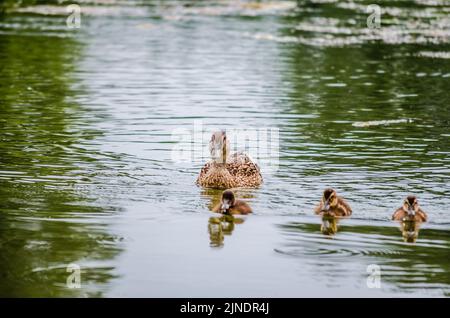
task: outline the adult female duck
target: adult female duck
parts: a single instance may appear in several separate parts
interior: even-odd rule
[[[249,156],[241,152],[230,154],[230,145],[225,131],[214,132],[209,143],[209,148],[212,160],[204,165],[197,179],[196,183],[202,187],[224,189],[239,187],[244,187],[251,188],[258,187],[263,181],[258,165],[251,160]]]

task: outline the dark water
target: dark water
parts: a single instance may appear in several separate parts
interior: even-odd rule
[[[0,296],[334,296],[448,296],[450,288],[449,260],[450,94],[450,3],[445,1],[382,1],[382,29],[367,29],[366,2],[319,1],[242,2],[235,1],[167,2],[84,2],[80,29],[67,29],[65,7],[36,6],[0,17]],[[258,190],[237,190],[238,195],[247,199],[256,213],[233,223],[209,212],[221,191],[204,190],[193,184],[203,161],[173,162],[174,132],[180,129],[192,130],[200,122],[204,128],[279,128],[279,166],[264,174],[265,184]],[[338,232],[332,238],[319,232],[321,220],[313,215],[312,209],[327,186],[335,187],[351,204],[354,212],[351,219],[339,221]],[[415,243],[405,243],[397,224],[390,221],[391,214],[409,192],[417,195],[429,218]],[[71,289],[66,286],[67,266],[73,262],[81,267],[81,289]],[[367,266],[373,264],[381,267],[381,288],[367,288]]]

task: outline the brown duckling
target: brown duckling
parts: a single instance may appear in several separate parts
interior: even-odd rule
[[[338,217],[345,216],[349,216],[352,214],[352,210],[350,206],[342,197],[338,196],[335,190],[331,188],[328,188],[324,190],[322,198],[319,204],[315,209],[315,213],[319,215],[338,216]]]
[[[251,207],[244,201],[240,200],[236,200],[234,194],[231,190],[227,190],[222,193],[221,201],[213,210],[213,212],[225,214],[243,214],[243,215],[247,214],[252,213]]]
[[[402,206],[396,210],[392,216],[392,220],[401,221],[427,222],[427,215],[420,207],[417,199],[415,195],[410,195],[405,198]]]
[[[258,187],[263,181],[258,165],[252,161],[250,157],[244,153],[240,152],[230,154],[230,145],[225,131],[220,131],[212,134],[209,144],[209,148],[212,160],[203,166],[197,179],[196,183],[202,187],[224,189],[238,187],[247,187],[251,188]]]

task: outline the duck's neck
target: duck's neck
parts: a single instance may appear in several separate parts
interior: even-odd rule
[[[212,165],[213,168],[216,169],[223,169],[225,168],[225,164],[223,163],[221,163],[214,161]]]
[[[226,162],[227,154],[227,150],[226,143],[225,143],[222,150],[222,159],[221,157],[222,161],[221,161],[225,166]]]

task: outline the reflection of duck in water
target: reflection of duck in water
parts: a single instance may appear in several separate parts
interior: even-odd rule
[[[400,229],[402,233],[403,240],[406,242],[413,243],[417,240],[419,234],[420,226],[421,222],[416,221],[412,220],[411,220],[406,219],[402,220],[400,225]]]
[[[396,210],[392,216],[392,220],[400,221],[400,228],[404,241],[413,243],[417,240],[421,223],[427,221],[427,215],[420,207],[417,199],[415,196],[409,195],[404,201],[402,206]]]
[[[221,202],[213,208],[213,212],[225,214],[230,215],[237,214],[241,214],[245,215],[253,212],[251,208],[245,201],[236,199],[234,194],[231,190],[227,190],[222,193]]]
[[[209,188],[217,188],[222,189],[238,187],[249,187],[251,188],[259,186],[262,182],[262,178],[259,167],[251,160],[249,156],[241,152],[230,154],[230,146],[225,131],[214,132],[209,143],[209,148],[212,160],[204,165],[197,179],[196,183],[201,186]]]
[[[208,224],[208,230],[210,238],[210,245],[214,247],[220,247],[224,245],[224,235],[231,235],[233,231],[236,224],[240,224],[244,222],[244,220],[240,218],[236,218],[232,215],[224,215],[220,217],[210,217]]]
[[[324,190],[322,198],[320,202],[314,210],[316,214],[320,215],[333,216],[338,217],[349,216],[352,214],[352,210],[350,206],[343,198],[338,196],[335,190],[331,188],[328,188]]]
[[[337,219],[336,217],[325,214],[322,217],[321,232],[325,235],[333,235],[337,233],[338,228],[337,223]]]

